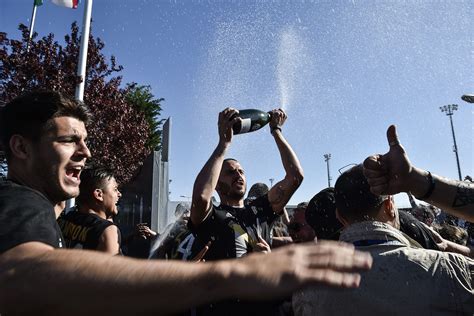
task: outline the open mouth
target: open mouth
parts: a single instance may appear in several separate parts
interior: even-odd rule
[[[75,181],[75,182],[79,182],[80,180],[80,175],[82,168],[81,166],[77,166],[75,167],[71,167],[66,169],[66,176],[71,179]]]

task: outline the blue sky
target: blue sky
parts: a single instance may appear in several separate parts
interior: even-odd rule
[[[289,117],[282,131],[298,155],[305,170],[305,181],[290,202],[294,204],[309,199],[327,185],[327,174],[323,154],[331,153],[330,167],[334,185],[339,168],[350,163],[360,162],[370,154],[387,151],[385,132],[390,123],[398,126],[400,138],[414,164],[446,177],[458,178],[449,119],[438,108],[443,105],[456,103],[460,107],[453,117],[463,176],[473,174],[473,106],[459,99],[463,93],[474,93],[473,56],[473,1],[276,1],[197,1],[95,0],[93,7],[93,35],[105,41],[105,54],[115,56],[124,69],[124,81],[150,85],[156,97],[165,97],[163,117],[172,117],[170,177],[171,200],[182,200],[181,196],[190,196],[195,177],[217,144],[217,113],[228,106],[267,110],[283,106]],[[267,128],[254,133],[236,136],[229,155],[240,160],[247,174],[249,184],[283,179],[284,173],[276,147]],[[52,32],[60,42],[74,20],[82,24],[84,0],[77,11],[58,7],[45,0],[45,4],[38,9],[35,31],[41,36]],[[0,31],[6,31],[11,38],[19,38],[17,26],[20,22],[29,25],[33,0],[3,0],[0,4]],[[407,205],[405,196],[396,198],[400,206]]]

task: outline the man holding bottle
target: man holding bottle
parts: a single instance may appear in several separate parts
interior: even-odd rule
[[[285,178],[272,187],[268,193],[244,206],[244,197],[246,190],[246,179],[243,169],[236,159],[224,159],[226,153],[231,144],[234,135],[233,126],[242,122],[239,111],[230,107],[219,113],[218,127],[219,133],[219,143],[197,177],[194,185],[191,212],[191,226],[196,236],[195,247],[197,251],[211,240],[212,244],[204,259],[213,260],[241,257],[250,252],[265,250],[265,244],[271,244],[271,230],[273,222],[281,213],[284,207],[303,180],[303,170],[296,155],[282,134],[282,127],[288,117],[282,109],[276,109],[270,112],[270,131],[279,150],[283,166],[286,172]],[[215,189],[219,195],[221,203],[217,208],[212,204],[211,199]]]
[[[210,245],[204,259],[208,261],[243,257],[252,252],[270,252],[272,226],[293,194],[300,185],[303,179],[303,170],[296,155],[282,134],[282,127],[288,117],[281,108],[270,111],[270,131],[279,150],[283,166],[286,172],[285,178],[272,187],[269,192],[245,205],[244,198],[246,191],[246,177],[243,169],[238,161],[232,158],[224,159],[227,151],[231,144],[235,132],[240,132],[234,127],[245,125],[241,117],[237,109],[227,108],[219,113],[218,125],[219,142],[213,153],[196,178],[193,190],[190,227],[196,237],[192,248],[195,253],[206,245]],[[276,314],[281,307],[281,301],[256,304],[232,300],[202,307],[195,311],[197,315],[247,315]],[[221,202],[219,206],[214,206],[211,200],[214,190],[218,192]]]

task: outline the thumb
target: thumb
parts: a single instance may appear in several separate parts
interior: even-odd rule
[[[399,146],[400,144],[397,133],[395,125],[390,125],[388,129],[387,130],[387,139],[388,143],[391,148],[395,146]]]

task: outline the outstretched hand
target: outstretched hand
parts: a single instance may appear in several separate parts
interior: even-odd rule
[[[250,289],[246,288],[245,293],[241,293],[241,298],[252,299],[257,295],[261,298],[273,298],[301,288],[308,285],[326,285],[344,288],[358,287],[360,283],[360,275],[357,271],[370,269],[372,265],[372,258],[369,253],[362,252],[355,250],[354,246],[349,244],[331,241],[325,241],[317,243],[310,242],[303,244],[282,247],[266,255],[252,254],[234,262],[239,266],[237,270],[242,271],[246,274],[255,276]]]
[[[395,194],[401,192],[407,192],[409,183],[408,178],[413,168],[405,151],[405,150],[399,141],[395,126],[391,125],[387,131],[387,139],[389,146],[389,151],[381,156],[380,154],[367,157],[363,164],[364,170],[364,174],[370,186],[371,192],[377,195],[384,195]]]

